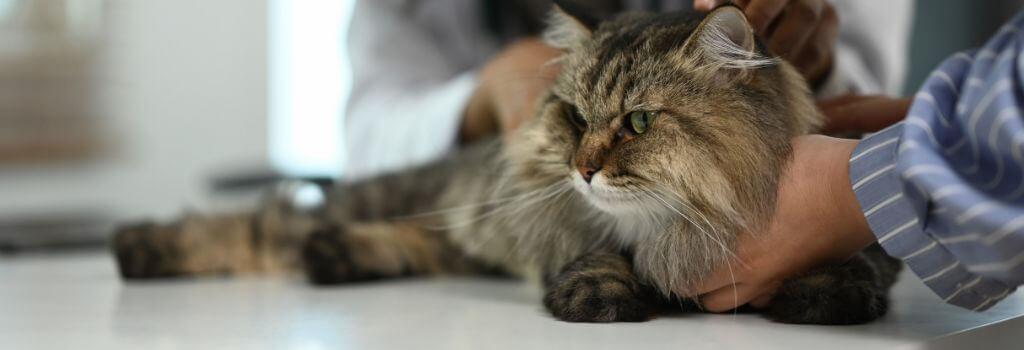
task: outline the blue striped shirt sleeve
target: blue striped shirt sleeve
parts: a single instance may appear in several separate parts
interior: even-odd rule
[[[907,118],[902,122],[862,140],[850,157],[850,180],[870,227],[889,254],[902,259],[925,284],[948,303],[978,311],[987,309],[1024,283],[1024,118],[1020,112],[1024,101],[1024,16],[1023,12],[1005,26],[980,50],[955,54],[931,74],[915,97]]]

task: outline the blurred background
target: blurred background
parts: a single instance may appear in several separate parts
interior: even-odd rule
[[[342,112],[349,85],[344,40],[353,1],[215,0],[0,0],[0,250],[12,251],[22,247],[89,244],[101,241],[116,221],[143,218],[167,219],[186,210],[226,209],[251,201],[254,192],[243,185],[279,176],[332,177],[343,176]],[[911,47],[906,48],[911,61],[905,92],[911,95],[930,70],[951,52],[980,45],[998,26],[1024,6],[1020,0],[932,0],[918,1]]]
[[[342,45],[350,1],[159,0],[0,0],[0,246],[45,244],[52,240],[66,243],[94,241],[105,234],[114,221],[145,218],[168,218],[187,210],[201,210],[235,205],[237,194],[214,190],[215,183],[233,179],[259,178],[278,173],[294,175],[336,175],[341,166],[341,106],[347,93]]]

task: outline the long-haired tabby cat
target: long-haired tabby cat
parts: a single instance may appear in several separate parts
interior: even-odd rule
[[[624,14],[600,23],[556,9],[547,39],[566,52],[560,60],[562,72],[530,121],[516,134],[469,147],[427,166],[341,186],[330,191],[324,208],[307,212],[272,203],[254,213],[217,216],[189,216],[171,225],[141,225],[119,230],[113,246],[124,278],[304,271],[313,284],[327,285],[406,276],[501,272],[540,278],[546,289],[544,304],[559,320],[589,322],[640,321],[689,301],[683,296],[714,267],[736,262],[731,252],[735,232],[758,227],[771,217],[779,173],[787,159],[791,137],[815,131],[821,120],[804,81],[789,64],[770,57],[737,7],[725,6],[705,16],[696,13]],[[842,324],[868,322],[886,313],[888,293],[900,265],[875,247],[864,251],[842,265],[827,266],[784,283],[764,314],[780,322]]]

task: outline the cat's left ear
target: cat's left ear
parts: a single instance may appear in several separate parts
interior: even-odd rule
[[[587,9],[570,1],[556,1],[550,16],[548,26],[544,34],[544,39],[548,44],[561,49],[567,49],[575,46],[591,38],[594,31],[600,22],[599,19],[586,11]]]
[[[777,63],[774,58],[765,57],[758,52],[754,31],[741,10],[734,6],[723,6],[709,13],[694,31],[683,47],[683,52],[688,62],[695,64],[698,68],[719,74],[724,73],[731,76],[742,76],[746,71],[771,65]]]

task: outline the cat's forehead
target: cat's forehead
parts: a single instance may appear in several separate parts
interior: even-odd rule
[[[652,44],[652,48],[656,50],[670,50],[680,47],[699,25],[705,16],[695,12],[672,12],[659,14],[643,13],[625,13],[601,24],[594,32],[592,38],[593,48],[610,51],[635,49],[644,44]]]
[[[556,94],[574,104],[590,118],[613,117],[651,103],[670,89],[684,89],[689,78],[686,72],[680,71],[678,62],[672,62],[682,57],[675,52],[681,50],[702,16],[685,13],[664,15],[632,14],[625,15],[601,25],[589,42],[569,53],[563,64],[564,74],[556,88]],[[670,88],[665,82],[672,82]]]

